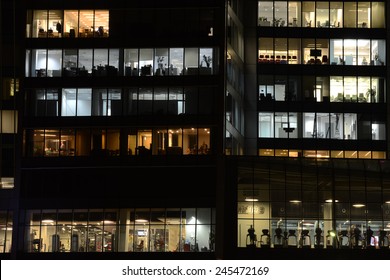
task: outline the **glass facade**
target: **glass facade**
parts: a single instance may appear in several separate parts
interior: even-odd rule
[[[206,86],[204,87],[176,87],[166,87],[116,88],[50,88],[26,89],[29,93],[25,99],[25,115],[32,117],[68,117],[91,116],[125,116],[148,115],[172,116],[185,115],[214,115],[212,108],[215,104],[217,96],[217,91],[215,87]],[[4,116],[12,116],[5,111]],[[9,123],[6,127],[10,127]]]
[[[238,247],[245,247],[251,244],[247,236],[251,226],[255,230],[256,238],[255,247],[278,248],[284,247],[307,248],[379,248],[388,246],[383,241],[389,237],[390,227],[390,210],[389,167],[387,162],[372,160],[341,160],[337,159],[329,160],[305,159],[274,159],[268,158],[238,163],[237,200],[238,232]]]
[[[11,252],[12,242],[13,222],[13,217],[12,212],[8,211],[5,211],[1,210],[0,213],[0,254],[3,253],[9,253]]]
[[[82,38],[89,38],[93,37],[102,38],[109,36],[109,10],[29,10],[27,13],[26,38],[73,38],[77,37]]]
[[[385,40],[371,39],[340,39],[308,38],[285,38],[259,37],[258,63],[291,64],[322,65],[354,65],[365,66],[370,65],[381,66],[385,65],[386,59],[386,47]]]
[[[321,28],[385,28],[385,6],[383,2],[357,1],[266,1],[258,1],[258,26],[265,27],[298,27]]]
[[[24,225],[25,231],[24,252],[36,253],[59,252],[63,253],[70,252],[201,252],[214,251],[215,217],[215,209],[206,208],[133,208],[129,209],[87,209],[27,210]]]
[[[234,254],[264,259],[267,254],[262,248],[333,248],[348,249],[389,248],[390,216],[390,184],[388,156],[387,11],[387,1],[249,1],[243,0],[187,2],[170,0],[163,4],[114,1],[109,3],[52,3],[46,7],[42,2],[21,1],[22,21],[9,29],[24,31],[15,37],[22,47],[13,70],[2,65],[2,72],[11,77],[20,72],[24,75],[21,81],[16,77],[4,79],[0,111],[1,156],[0,189],[0,253],[14,253],[4,257],[38,256],[31,253],[48,253],[55,258],[79,258],[74,253],[129,252],[111,256],[138,257],[132,252],[208,252],[199,257],[235,258]],[[3,202],[20,200],[14,207]],[[19,92],[18,104],[10,104]],[[254,251],[240,249],[248,247],[260,248]],[[2,42],[11,42],[7,36]],[[21,167],[15,175],[15,166]],[[226,219],[217,220],[217,214]]]
[[[169,76],[192,75],[214,75],[218,73],[217,48],[169,48],[145,49],[95,49],[36,49],[26,50],[26,77],[88,77],[143,76]]]
[[[257,83],[258,105],[257,152],[258,156],[336,158],[362,158],[387,159],[386,143],[387,139],[387,100],[386,67],[386,46],[384,2],[338,1],[258,1],[257,50]],[[289,31],[277,31],[279,27],[289,27]],[[377,29],[368,33],[366,28]],[[318,28],[315,33],[310,28]],[[303,139],[302,143],[297,142],[298,139]]]
[[[25,157],[54,157],[95,156],[130,156],[161,155],[208,155],[212,154],[212,147],[210,141],[210,128],[197,128],[191,127],[187,128],[173,127],[163,129],[161,128],[128,128],[124,129],[106,128],[46,129],[40,129],[26,130],[24,139],[25,147]]]

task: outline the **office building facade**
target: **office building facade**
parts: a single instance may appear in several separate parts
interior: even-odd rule
[[[14,62],[14,87],[18,77],[21,81],[15,101],[19,121],[13,130],[15,155],[14,172],[6,178],[14,178],[14,187],[9,190],[13,203],[2,206],[4,231],[8,232],[3,252],[6,258],[140,258],[178,256],[194,258],[275,258],[282,251],[297,256],[307,248],[315,258],[333,257],[340,249],[349,256],[381,257],[388,246],[390,194],[388,172],[387,91],[387,6],[385,1],[216,1],[92,1],[42,2],[20,1],[21,15],[15,23],[20,58]],[[2,189],[2,199],[8,200]]]

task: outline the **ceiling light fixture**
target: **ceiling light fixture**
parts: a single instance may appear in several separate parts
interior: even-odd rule
[[[248,202],[252,202],[259,201],[257,198],[249,197],[245,198],[245,201]]]
[[[146,223],[149,221],[145,219],[136,219],[135,222],[140,223]]]
[[[364,204],[356,203],[358,204],[353,204],[353,207],[357,208],[361,208],[366,206]]]

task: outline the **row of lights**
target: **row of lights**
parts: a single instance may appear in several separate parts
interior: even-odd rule
[[[246,197],[245,200],[247,202],[256,202],[260,200],[257,198],[250,197]],[[358,203],[351,205],[356,208],[361,208],[366,206],[365,204]],[[328,203],[330,203],[337,202],[335,203],[339,202],[338,200],[328,199],[324,201]],[[297,200],[291,200],[288,202],[293,203],[300,203],[303,201]],[[390,201],[387,201],[384,203],[389,204],[390,204]]]

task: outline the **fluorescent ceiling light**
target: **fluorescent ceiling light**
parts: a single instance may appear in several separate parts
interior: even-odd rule
[[[248,202],[254,202],[259,200],[256,198],[247,197],[246,199],[245,197],[245,201]]]
[[[136,219],[135,222],[140,223],[146,223],[149,221],[145,219]]]
[[[360,208],[365,207],[365,205],[363,204],[356,203],[358,204],[353,204],[353,207],[358,208]]]

